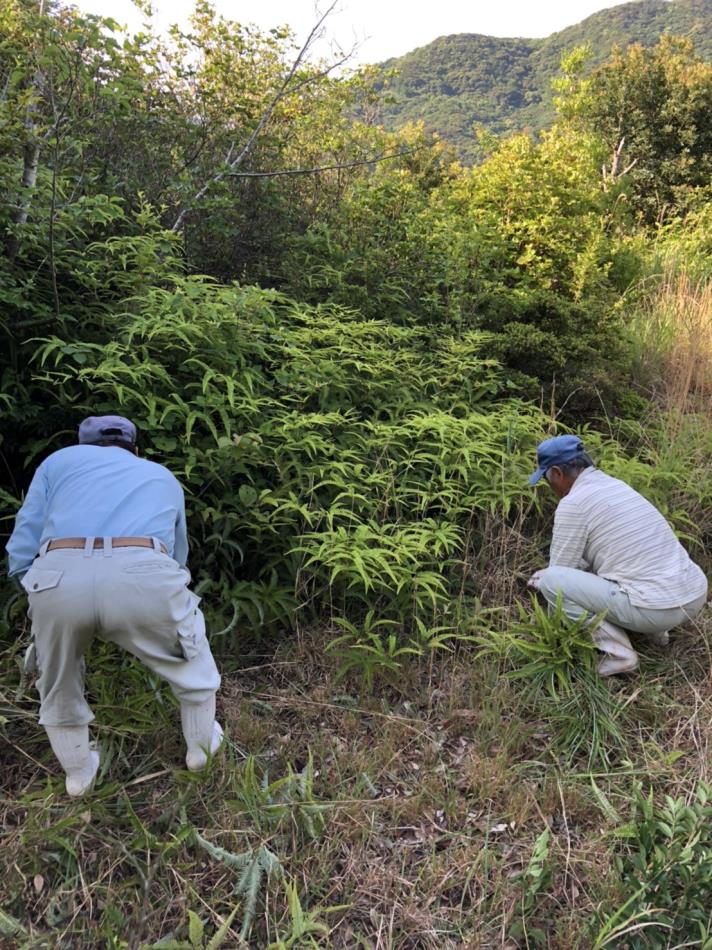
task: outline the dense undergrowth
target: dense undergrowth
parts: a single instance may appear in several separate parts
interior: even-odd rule
[[[567,119],[544,138],[483,143],[483,165],[465,171],[415,129],[396,137],[342,119],[352,87],[305,65],[250,154],[250,168],[308,166],[393,150],[398,160],[258,184],[226,175],[196,199],[230,144],[237,107],[249,130],[285,74],[289,39],[256,37],[199,9],[194,33],[169,50],[150,38],[112,47],[97,23],[15,1],[0,13],[3,83],[0,176],[13,201],[2,211],[2,520],[8,530],[35,463],[71,441],[84,414],[119,411],[137,421],[142,453],[171,467],[185,486],[192,544],[190,564],[225,680],[219,703],[229,742],[204,777],[182,772],[174,702],[163,686],[127,657],[97,645],[89,659],[88,685],[102,756],[100,783],[86,802],[68,803],[36,715],[36,695],[21,666],[29,630],[19,593],[4,581],[0,701],[2,828],[6,872],[0,881],[0,940],[12,947],[290,947],[399,948],[712,946],[712,844],[709,837],[712,630],[708,614],[674,635],[669,653],[639,642],[643,663],[635,678],[606,684],[597,677],[586,632],[530,603],[525,580],[546,562],[553,498],[526,485],[538,440],[563,430],[579,432],[601,468],[630,482],[662,509],[707,571],[712,537],[711,353],[708,192],[675,153],[655,227],[646,226],[656,199],[646,168],[634,182],[611,166],[610,144],[586,124],[586,87],[570,77]],[[697,109],[710,74],[684,46],[652,53],[645,91],[660,70]],[[17,189],[33,154],[40,168],[31,189]]]

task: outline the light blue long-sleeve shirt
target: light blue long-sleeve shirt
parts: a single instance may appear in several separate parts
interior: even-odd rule
[[[162,465],[136,456],[121,447],[81,444],[62,449],[49,456],[36,470],[7,546],[10,576],[23,575],[29,568],[44,542],[55,538],[122,536],[156,537],[164,543],[169,553],[183,567],[187,562],[188,548],[183,490],[171,472]]]

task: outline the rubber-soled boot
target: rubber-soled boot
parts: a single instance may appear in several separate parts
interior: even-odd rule
[[[183,733],[187,747],[186,762],[187,768],[192,771],[199,771],[206,767],[208,759],[208,750],[211,755],[217,751],[224,739],[222,727],[215,719],[216,700],[214,693],[210,698],[199,704],[181,703],[181,717]]]
[[[598,665],[598,671],[601,676],[609,676],[633,671],[639,666],[638,656],[624,630],[609,621],[603,621],[596,630],[592,631],[592,639],[597,648],[606,654],[600,661]]]
[[[99,767],[99,754],[90,748],[88,724],[78,726],[44,726],[54,753],[66,775],[65,788],[70,797],[78,797],[86,793],[92,785]]]
[[[663,631],[654,633],[650,633],[646,635],[653,644],[659,647],[665,647],[669,645],[670,638],[669,635],[669,631]]]

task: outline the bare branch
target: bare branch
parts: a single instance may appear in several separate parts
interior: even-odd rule
[[[292,95],[297,92],[302,88],[316,81],[329,75],[350,60],[359,46],[355,43],[348,52],[342,54],[341,58],[333,61],[325,68],[319,72],[311,74],[304,79],[292,85],[288,91],[288,95]]]
[[[604,190],[608,190],[609,185],[626,175],[637,163],[637,158],[633,159],[625,168],[622,172],[618,170],[621,156],[625,142],[625,136],[621,136],[617,146],[613,150],[610,171],[604,162],[602,168],[602,174]]]
[[[237,155],[232,158],[236,143],[231,144],[224,163],[225,167],[220,170],[201,187],[190,202],[182,208],[170,231],[179,230],[189,212],[211,187],[233,172],[248,157],[261,133],[271,118],[277,106],[288,94],[319,77],[315,75],[293,86],[293,79],[319,34],[324,23],[339,1],[334,0],[312,29],[292,64],[290,70],[265,110],[247,142]],[[343,58],[326,72],[345,62]]]
[[[246,178],[267,178],[283,176],[316,174],[322,171],[344,169],[374,164],[411,154],[419,150],[422,146],[418,148],[408,149],[395,153],[380,156],[370,159],[345,162],[307,168],[291,169],[272,171],[226,172],[225,177]]]

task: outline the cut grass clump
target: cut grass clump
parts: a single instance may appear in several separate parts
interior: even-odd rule
[[[549,753],[567,763],[584,760],[587,768],[607,766],[625,749],[626,740],[621,720],[626,716],[626,706],[614,686],[602,680],[596,670],[597,652],[589,630],[598,619],[586,617],[573,622],[564,612],[560,600],[550,611],[535,599],[530,608],[519,601],[516,606],[517,619],[503,630],[489,630],[478,638],[481,656],[494,655],[506,662],[506,677],[520,684],[521,700],[532,716],[543,721],[549,734]]]

